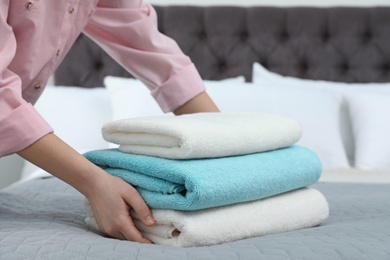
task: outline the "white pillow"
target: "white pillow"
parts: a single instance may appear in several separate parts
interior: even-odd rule
[[[287,86],[296,88],[309,89],[320,89],[335,92],[342,95],[343,97],[348,93],[362,92],[363,93],[390,93],[390,83],[351,83],[333,82],[318,80],[301,79],[287,76],[283,76],[277,73],[271,72],[266,69],[259,63],[254,63],[253,68],[253,77],[252,79],[253,83],[266,84],[274,84]],[[350,164],[354,165],[355,157],[355,140],[353,139],[352,132],[351,119],[349,115],[349,107],[344,97],[342,103],[341,102],[340,117],[340,133]]]
[[[262,84],[238,83],[228,85],[224,84],[213,83],[206,85],[208,93],[222,112],[269,112],[288,116],[297,120],[302,125],[303,135],[298,144],[309,148],[315,152],[321,160],[324,168],[350,168],[339,132],[339,113],[341,101],[341,96],[335,93],[321,90],[306,90],[298,89],[282,86]]]
[[[356,142],[355,159],[355,167],[359,169],[368,170],[390,170],[390,118],[389,114],[390,108],[390,94],[360,93],[349,93],[347,96],[353,128],[353,133]]]
[[[126,78],[110,76],[106,76],[104,80],[105,85],[110,95],[113,113],[112,118],[114,120],[137,117],[164,115],[164,113],[151,95],[149,90],[141,81],[131,78]],[[239,82],[243,82],[246,80],[241,76],[236,78],[220,81],[226,83]],[[165,114],[172,117],[173,113],[172,113]],[[209,81],[205,81],[206,88]]]
[[[149,90],[141,81],[131,78],[126,78],[110,76],[105,76],[104,82],[109,94],[111,102],[112,114],[112,120],[116,120],[120,119],[138,117],[142,116],[163,115],[164,113],[161,109],[158,104],[151,95]]]
[[[102,125],[110,121],[112,113],[108,91],[104,88],[93,88],[91,89],[76,87],[47,86],[44,92],[34,107],[50,125],[54,129],[54,133],[75,149],[79,151],[85,151],[89,150],[107,148],[109,144],[102,138],[101,131]],[[22,170],[22,179],[28,177],[31,173],[36,171],[37,167],[27,161]]]

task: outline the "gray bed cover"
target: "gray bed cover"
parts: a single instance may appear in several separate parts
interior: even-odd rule
[[[330,216],[327,221],[318,227],[284,233],[253,238],[209,247],[189,248],[177,248],[155,245],[147,245],[106,238],[88,229],[84,222],[85,215],[82,204],[83,197],[71,187],[55,178],[47,178],[29,181],[6,189],[0,192],[0,259],[139,259],[296,259],[390,259],[390,184],[368,184],[317,183],[312,186],[323,192],[330,204]]]

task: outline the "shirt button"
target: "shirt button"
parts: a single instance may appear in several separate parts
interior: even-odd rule
[[[33,7],[33,3],[32,2],[28,2],[25,4],[25,8],[29,10]]]
[[[59,48],[56,52],[56,53],[57,58],[60,54],[60,50]]]
[[[73,13],[75,9],[74,9],[71,5],[68,9],[69,14],[72,14]]]
[[[34,83],[34,88],[36,89],[40,89],[41,88],[41,84],[40,83],[36,83],[35,85]]]

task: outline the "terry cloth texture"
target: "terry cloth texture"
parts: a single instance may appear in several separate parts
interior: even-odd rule
[[[317,190],[309,188],[303,188],[264,199],[216,208],[194,211],[151,210],[157,224],[152,227],[147,227],[138,219],[134,212],[131,212],[136,226],[141,232],[143,236],[149,239],[156,244],[184,247],[213,245],[253,237],[284,232],[316,226],[323,222],[328,217],[329,211],[328,204],[324,196]],[[88,226],[99,230],[95,219],[91,211],[88,203],[86,203],[88,217],[85,220]]]
[[[95,150],[84,154],[86,158],[109,173],[122,179],[135,186],[148,205],[152,208],[182,210],[196,210],[266,198],[278,194],[313,184],[319,179],[322,169],[320,160],[315,153],[308,149],[297,145],[271,151],[238,156],[204,159],[175,160],[149,156],[124,153],[116,149]]]
[[[119,149],[124,152],[174,159],[209,158],[239,155],[265,151],[286,147],[295,143],[300,139],[302,132],[299,123],[293,119],[280,115],[264,113],[197,113],[172,117],[168,116],[148,117],[124,119],[109,122],[103,126],[102,133],[105,140],[120,145]]]

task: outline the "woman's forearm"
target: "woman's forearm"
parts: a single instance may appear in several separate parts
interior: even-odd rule
[[[213,101],[206,92],[202,92],[202,93],[198,95],[180,107],[175,110],[173,114],[177,115],[194,113],[203,112],[219,112],[218,108]]]
[[[101,169],[91,163],[76,151],[64,142],[53,133],[51,133],[38,140],[38,141],[26,148],[18,152],[20,156],[69,184],[86,196],[89,194],[89,188],[94,186],[95,182],[99,180],[99,176],[106,174]]]
[[[102,232],[112,237],[146,243],[152,242],[142,237],[141,233],[136,229],[132,220],[129,214],[129,210],[133,208],[144,224],[149,226],[155,223],[150,210],[136,189],[121,179],[110,175],[100,168],[90,162],[55,135],[52,133],[47,135],[28,147],[18,152],[20,156],[33,163],[55,176],[69,184],[85,195],[90,204],[100,230]]]

